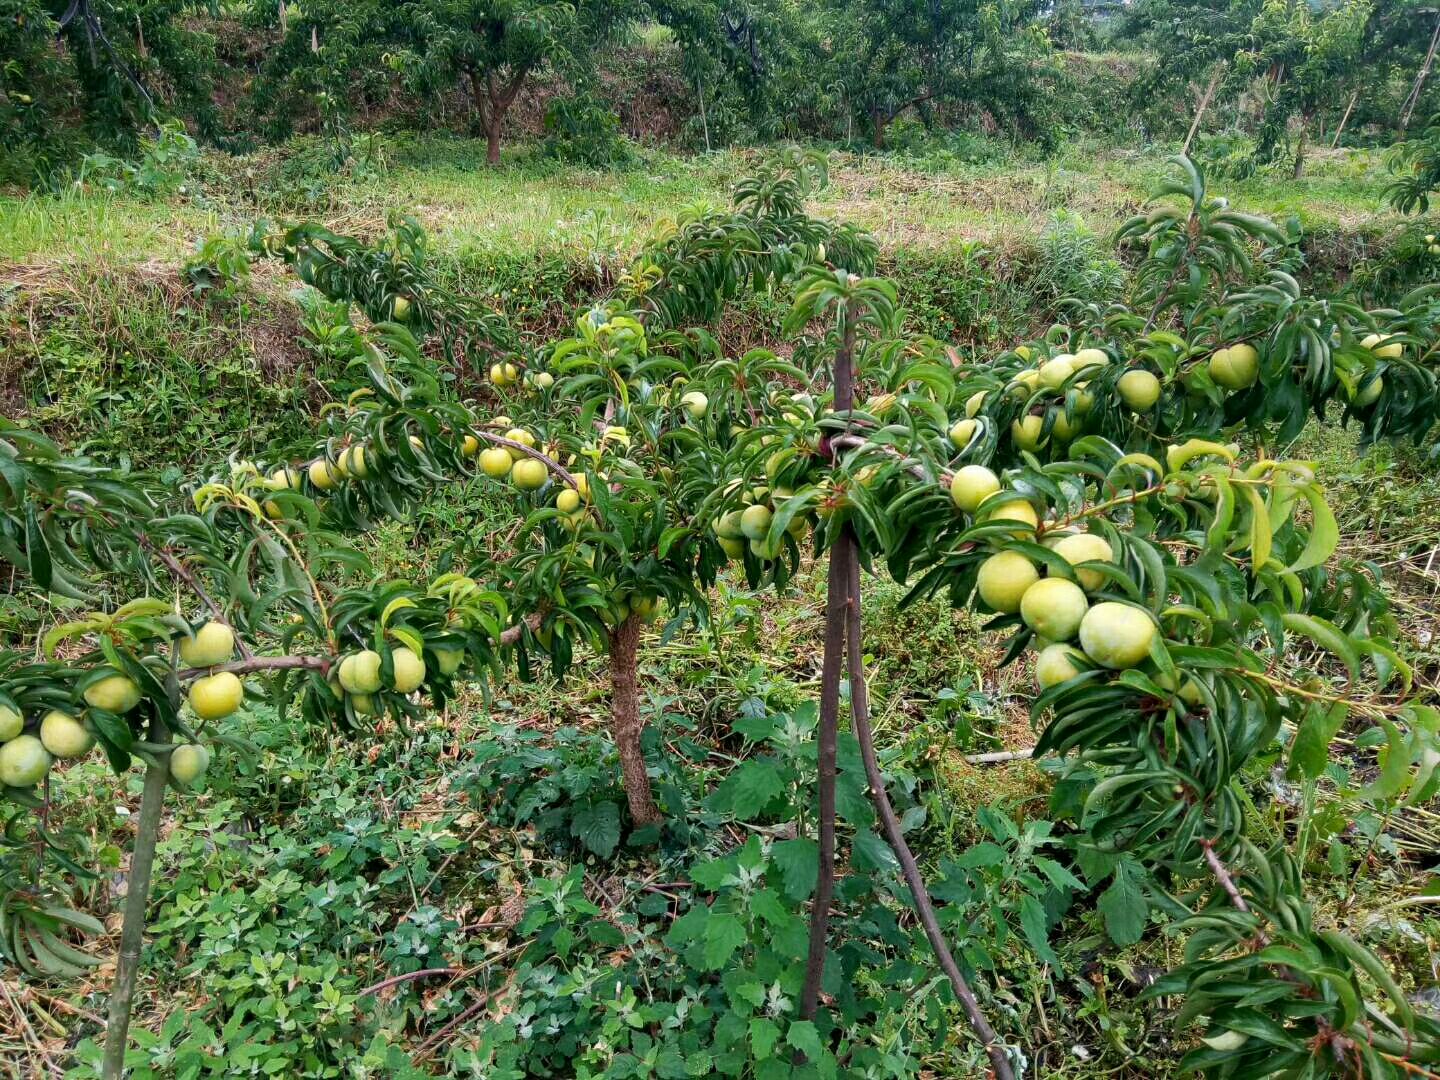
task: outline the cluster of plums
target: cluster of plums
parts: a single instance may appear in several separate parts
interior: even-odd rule
[[[45,713],[30,732],[23,714],[8,704],[0,703],[0,785],[27,789],[42,781],[55,761],[81,758],[95,746],[95,736],[87,721],[87,708],[124,716],[140,704],[141,688],[128,676],[108,666],[87,683],[81,695],[85,707],[72,710],[54,708]],[[186,699],[197,717],[206,722],[222,719],[237,710],[244,697],[243,681],[231,671],[212,671],[191,681]],[[208,621],[191,636],[177,639],[176,648],[179,664],[188,669],[211,669],[234,658],[235,640],[232,628],[218,621]],[[169,756],[170,774],[185,785],[193,782],[207,770],[210,760],[209,749],[200,743],[187,743],[176,746]]]

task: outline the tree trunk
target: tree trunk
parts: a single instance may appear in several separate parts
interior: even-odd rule
[[[141,807],[132,857],[115,978],[111,991],[102,1070],[103,1080],[119,1080],[123,1073],[129,1026],[141,955],[152,872],[169,771],[167,755],[158,755],[155,763],[148,766],[145,774]],[[148,741],[161,746],[169,741],[169,731],[165,721],[157,716],[150,723]]]
[[[1201,122],[1219,82],[1224,70],[1224,64],[1218,64],[1208,84],[1199,101],[1193,120],[1186,137],[1182,150],[1182,155],[1188,155],[1193,141],[1199,129]]]
[[[470,69],[465,72],[470,88],[470,94],[473,108],[473,112],[469,127],[471,136],[478,135],[488,129],[488,104],[484,88],[481,82],[477,71]]]
[[[479,127],[484,131],[487,142],[487,163],[492,166],[500,164],[500,147],[504,116],[513,97],[497,87],[493,72],[487,72],[483,80],[479,71],[472,69],[467,72],[473,104],[479,119]],[[519,88],[517,79],[515,89]]]
[[[1302,113],[1300,124],[1299,137],[1292,175],[1294,180],[1300,180],[1303,174],[1309,122],[1309,118]]]
[[[654,800],[641,745],[644,724],[640,714],[637,671],[638,665],[638,642],[643,623],[639,616],[632,614],[609,635],[609,655],[612,697],[611,732],[619,754],[625,791],[631,816],[636,828],[659,824],[664,819]]]
[[[871,109],[872,127],[872,137],[873,147],[878,150],[884,150],[886,146],[886,130],[889,120],[881,111]]]
[[[848,551],[846,574],[849,580],[849,603],[846,608],[846,648],[853,723],[866,774],[869,793],[888,842],[899,862],[929,944],[961,1003],[971,1027],[984,1045],[996,1080],[1014,1080],[1014,1074],[1004,1047],[988,1022],[949,949],[916,861],[903,836],[899,820],[888,797],[874,744],[868,709],[868,691],[863,665],[860,567],[855,550],[852,546]]]
[[[802,1019],[813,1019],[816,1013],[828,942],[829,909],[832,901],[835,875],[836,782],[839,697],[848,597],[846,565],[853,554],[853,535],[847,526],[832,547],[830,554],[822,666],[819,729],[817,735],[818,769],[818,823],[819,867],[812,911],[805,980],[801,996],[800,1015]]]
[[[819,726],[817,737],[818,775],[817,779],[819,867],[811,917],[805,979],[802,990],[800,1014],[803,1019],[815,1018],[828,943],[828,920],[835,879],[836,766],[840,682],[848,604],[854,602],[848,591],[848,563],[856,558],[854,532],[846,525],[832,546],[829,562]],[[847,307],[841,307],[841,340],[835,356],[833,375],[834,409],[839,413],[853,408],[853,357],[856,334],[855,324]]]
[[[501,159],[500,152],[500,143],[502,116],[498,114],[491,118],[486,126],[487,142],[487,163],[493,166],[499,164]]]
[[[505,115],[514,101],[530,70],[528,66],[523,65],[517,68],[508,84],[500,85],[495,70],[485,71],[483,85],[478,71],[472,70],[467,72],[471,85],[472,98],[487,136],[487,163],[493,166],[500,164],[500,143]]]
[[[1425,58],[1405,102],[1400,121],[1400,131],[1402,135],[1407,129],[1420,98],[1423,87],[1432,66],[1440,39],[1440,16],[1438,16]]]

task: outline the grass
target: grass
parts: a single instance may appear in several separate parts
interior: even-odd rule
[[[69,187],[57,194],[0,195],[0,409],[32,420],[60,438],[106,451],[139,446],[188,466],[275,439],[273,426],[246,434],[246,413],[225,408],[230,399],[295,403],[304,387],[321,384],[295,340],[299,315],[289,279],[263,267],[232,303],[189,297],[178,270],[202,238],[225,230],[243,236],[258,218],[314,217],[343,232],[375,237],[393,210],[415,213],[428,231],[436,274],[462,292],[490,294],[511,320],[544,339],[569,326],[575,308],[595,296],[662,220],[695,203],[722,204],[734,180],[750,168],[757,152],[732,150],[694,158],[646,149],[632,168],[599,171],[559,167],[529,146],[511,146],[502,169],[485,166],[483,142],[409,135],[388,140],[385,174],[360,179],[305,172],[311,142],[237,159],[207,154],[184,195],[157,201]],[[896,278],[911,326],[981,350],[1045,329],[1056,295],[1076,295],[1077,274],[1109,258],[1108,233],[1139,206],[1164,173],[1163,154],[1076,143],[1045,162],[1003,155],[1001,144],[984,143],[970,161],[923,145],[888,157],[832,152],[832,185],[814,199],[816,211],[867,227],[881,240],[881,271]],[[1213,183],[1242,209],[1284,215],[1297,208],[1312,234],[1314,273],[1335,278],[1382,241],[1392,218],[1374,213],[1384,175],[1374,154],[1317,152],[1309,177]],[[738,348],[771,340],[780,304],[761,300],[747,306],[726,330],[726,343]],[[1070,234],[1096,237],[1090,245],[1049,246],[1043,237],[1063,211]],[[132,390],[147,384],[158,407]]]
[[[648,149],[634,168],[604,171],[561,169],[524,146],[510,146],[502,169],[483,165],[483,144],[465,140],[409,137],[394,143],[389,170],[376,180],[327,180],[315,215],[338,231],[376,232],[391,208],[411,209],[427,227],[438,251],[455,254],[497,246],[512,251],[537,253],[590,227],[594,215],[611,225],[615,245],[624,251],[642,242],[656,223],[695,201],[721,202],[753,152],[725,151],[693,158]],[[1139,205],[1163,174],[1164,148],[1126,151],[1081,144],[1067,148],[1052,160],[1035,163],[1004,160],[970,164],[916,154],[885,157],[832,154],[832,186],[817,201],[817,207],[870,229],[889,247],[949,250],[970,239],[1004,246],[1034,237],[1058,208],[1071,209],[1104,232]],[[82,193],[0,197],[0,263],[102,258],[129,261],[179,258],[199,237],[226,227],[245,227],[266,208],[245,191],[246,162],[211,157],[205,169],[218,183],[200,185],[204,194],[166,204]],[[1307,228],[1331,230],[1374,226],[1385,175],[1377,156],[1363,151],[1317,152],[1309,176],[1298,182],[1284,177],[1214,182],[1240,209],[1282,217],[1295,213]],[[286,208],[290,196],[283,190],[267,193]]]
[[[255,765],[227,755],[201,795],[176,802],[166,840],[139,1001],[142,1055],[161,1077],[178,1053],[200,1041],[227,1057],[238,1071],[251,1059],[297,1072],[310,1060],[360,1060],[349,1029],[360,1024],[369,1055],[379,1043],[414,1051],[431,1014],[443,1018],[468,1002],[459,987],[407,983],[375,999],[360,991],[398,972],[501,955],[518,939],[519,898],[567,869],[572,859],[528,829],[512,829],[478,798],[466,777],[486,744],[527,732],[536,747],[567,744],[566,730],[604,730],[603,662],[591,657],[565,681],[503,684],[489,705],[474,693],[405,738],[385,730],[369,746],[310,739],[261,708],[249,712],[243,733],[260,747]],[[818,634],[824,585],[823,565],[807,567],[789,597],[752,593],[729,575],[716,592],[717,634],[686,632],[664,641],[657,627],[646,635],[640,657],[651,720],[669,735],[658,754],[681,762],[702,787],[720,781],[735,761],[730,724],[759,707],[782,711],[813,698],[819,666]],[[983,769],[921,755],[946,722],[934,714],[935,678],[994,691],[1021,676],[990,674],[996,654],[969,619],[929,605],[904,615],[896,611],[897,588],[876,584],[866,603],[881,752],[895,767],[917,769],[942,812],[926,826],[929,869],[980,840],[974,813],[981,805],[1001,808],[1020,819],[1044,814],[1045,780],[1028,762]],[[117,857],[139,803],[138,773],[116,779],[96,760],[67,769],[54,796],[64,813],[93,815],[64,825],[86,828]],[[56,1062],[66,1062],[75,1041],[98,1037],[108,968],[89,981],[27,998],[23,1007]],[[625,850],[593,869],[608,885],[607,918],[663,870],[674,883],[673,850]],[[1126,1060],[1092,1020],[1066,1026],[1071,1038],[1096,1039],[1090,1064],[1114,1070]],[[938,1076],[969,1076],[956,1066],[968,1041],[953,1027],[948,1048],[928,1058]],[[377,550],[408,564],[407,530],[392,524],[372,539]],[[101,913],[117,901],[102,880],[89,886],[84,902]],[[69,1011],[63,1037],[39,1018],[53,999]],[[1067,1054],[1045,1075],[1088,1076],[1090,1065]],[[682,762],[691,734],[709,748],[700,760]],[[1037,1028],[1027,1050],[1040,1061],[1052,1053]],[[468,936],[431,928],[500,924]],[[974,747],[950,732],[948,757]],[[712,836],[690,842],[727,847],[735,837]],[[461,1030],[451,1053],[463,1054],[472,1036]],[[505,969],[481,984],[499,993]],[[1124,978],[1113,968],[1100,981]]]

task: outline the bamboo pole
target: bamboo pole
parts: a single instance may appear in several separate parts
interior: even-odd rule
[[[1188,155],[1203,118],[1224,71],[1224,64],[1218,64],[1215,69],[1209,82],[1200,99],[1192,122],[1182,148],[1182,154]]]

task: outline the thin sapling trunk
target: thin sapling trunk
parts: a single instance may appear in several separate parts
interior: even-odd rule
[[[841,669],[844,661],[845,607],[849,599],[844,554],[853,551],[853,538],[847,528],[832,548],[829,567],[822,667],[819,727],[817,738],[818,774],[818,824],[819,866],[811,920],[805,980],[801,998],[800,1014],[802,1019],[813,1019],[817,1009],[827,947],[829,911],[833,895],[835,871],[837,740]]]
[[[159,754],[146,769],[136,838],[133,851],[122,926],[120,948],[110,1002],[101,1074],[104,1080],[119,1080],[123,1072],[128,1033],[141,956],[152,873],[169,772],[168,754]],[[151,720],[148,742],[162,746],[169,741],[168,725],[157,715]]]
[[[832,546],[829,564],[819,727],[817,735],[818,774],[817,779],[819,868],[810,924],[806,972],[801,998],[801,1018],[812,1020],[817,1009],[828,942],[829,910],[834,887],[836,803],[835,798],[839,691],[848,586],[845,564],[855,553],[853,532],[845,525]],[[841,338],[834,362],[834,409],[844,413],[853,407],[855,324],[850,312],[841,307]]]

